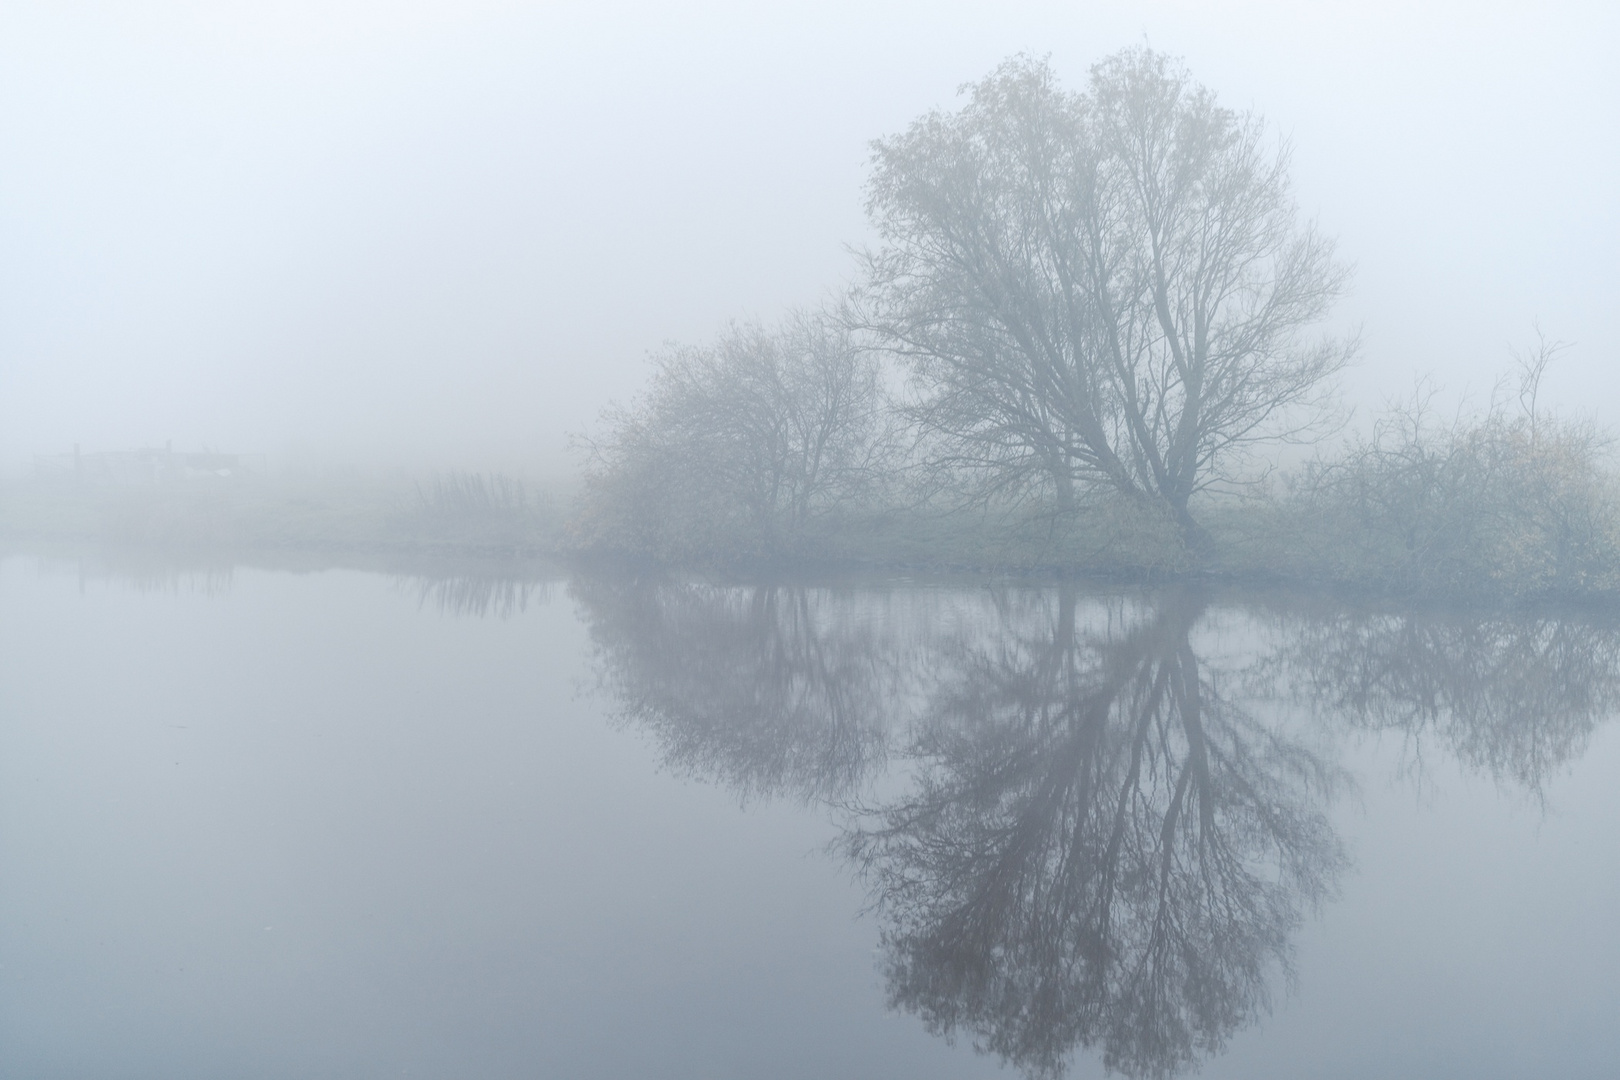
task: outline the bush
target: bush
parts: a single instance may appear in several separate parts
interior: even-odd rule
[[[583,545],[660,558],[765,556],[810,550],[834,514],[867,496],[881,476],[883,410],[877,361],[855,345],[848,332],[830,317],[799,314],[770,330],[757,324],[734,324],[709,347],[671,347],[659,356],[650,391],[637,407],[609,412],[605,437],[587,444],[589,457],[582,511],[575,523],[575,540]]]
[[[485,547],[549,547],[554,539],[556,514],[551,501],[542,494],[533,495],[522,481],[496,473],[453,472],[436,476],[428,485],[417,483],[413,501],[396,519],[396,526],[414,539],[446,544]]]
[[[1294,567],[1340,580],[1410,591],[1534,595],[1608,592],[1620,585],[1620,492],[1604,462],[1606,443],[1591,426],[1528,414],[1515,416],[1496,404],[1482,417],[1437,425],[1420,405],[1398,410],[1338,461],[1316,464],[1298,483],[1286,507],[1294,521]]]

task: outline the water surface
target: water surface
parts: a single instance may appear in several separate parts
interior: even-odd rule
[[[1076,1075],[1263,1077],[1607,1075],[1620,1054],[1620,849],[1611,841],[1620,772],[1620,623],[1595,613],[1363,609],[1291,597],[948,583],[729,584],[650,576],[454,568],[408,573],[107,565],[15,559],[0,563],[0,1074],[35,1077],[946,1077]]]

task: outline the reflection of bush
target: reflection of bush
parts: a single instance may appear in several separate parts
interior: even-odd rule
[[[1331,891],[1343,856],[1321,809],[1333,772],[1306,751],[1279,738],[1217,693],[1191,649],[1187,635],[1202,606],[1183,597],[1125,619],[1120,630],[1086,633],[1076,626],[1074,597],[1067,593],[1005,622],[986,639],[958,643],[910,748],[920,770],[912,791],[873,808],[866,828],[852,834],[847,847],[874,886],[883,915],[891,998],[940,1033],[969,1032],[980,1047],[1035,1075],[1058,1075],[1076,1047],[1097,1047],[1107,1067],[1132,1076],[1166,1076],[1191,1067],[1266,1009],[1270,969],[1285,962],[1302,909]]]
[[[416,595],[419,603],[449,614],[480,617],[491,615],[503,618],[526,612],[531,604],[544,604],[551,599],[555,582],[549,578],[528,578],[499,574],[462,573],[442,576],[421,575],[400,579]]]
[[[1296,693],[1319,710],[1360,730],[1397,732],[1425,741],[1438,740],[1467,766],[1537,791],[1553,772],[1582,753],[1597,725],[1620,709],[1620,627],[1611,620],[1576,615],[1336,612],[1282,622],[1284,646],[1271,665],[1294,682]]]

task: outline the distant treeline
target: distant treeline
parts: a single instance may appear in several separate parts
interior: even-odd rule
[[[775,326],[738,322],[706,346],[665,348],[643,398],[609,413],[588,448],[585,489],[568,533],[570,546],[674,562],[813,559],[1067,568],[1131,574],[1205,572],[1279,576],[1409,592],[1592,595],[1620,588],[1620,507],[1600,432],[1538,410],[1535,392],[1557,346],[1545,344],[1522,360],[1517,396],[1497,394],[1483,411],[1441,422],[1424,400],[1391,411],[1366,434],[1284,475],[1273,468],[1279,444],[1319,441],[1336,426],[1334,377],[1353,356],[1356,342],[1312,335],[1348,280],[1330,241],[1300,221],[1288,187],[1288,153],[1253,115],[1226,110],[1175,61],[1140,47],[1104,59],[1080,93],[1062,89],[1045,63],[1016,57],[973,88],[962,109],[925,115],[902,134],[875,142],[866,204],[880,244],[862,255],[859,284],[822,311],[794,313]]]

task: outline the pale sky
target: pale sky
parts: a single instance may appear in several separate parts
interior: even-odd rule
[[[862,195],[870,140],[899,130],[1016,51],[1048,55],[1071,87],[1105,54],[1140,41],[1177,55],[1230,106],[1256,109],[1293,141],[1296,195],[1357,270],[1335,322],[1361,326],[1363,354],[1344,387],[1364,417],[1422,372],[1483,397],[1538,318],[1547,335],[1576,343],[1547,379],[1544,400],[1620,426],[1620,8],[1614,3],[1002,3],[584,4],[333,2],[88,4],[0,2],[0,468],[14,472],[31,453],[163,443],[416,468],[491,467],[540,475],[569,469],[567,437],[642,384],[647,354],[666,340],[701,341],[736,316],[770,318],[836,290],[854,271],[847,248],[867,241]]]

